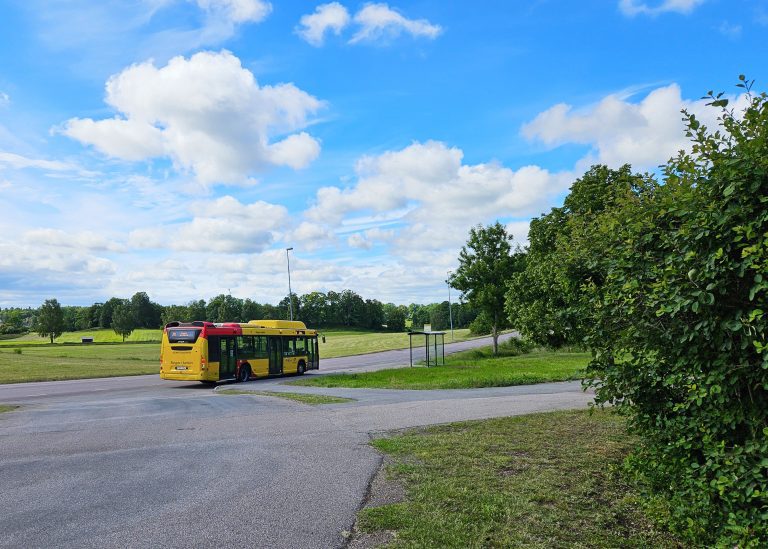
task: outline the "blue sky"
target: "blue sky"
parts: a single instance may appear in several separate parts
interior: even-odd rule
[[[285,248],[290,246],[293,290],[300,293],[351,288],[366,297],[399,303],[445,300],[445,280],[472,225],[501,220],[524,245],[529,219],[560,204],[571,183],[593,163],[632,164],[637,170],[652,170],[685,145],[679,111],[686,107],[714,125],[714,113],[699,99],[710,89],[736,95],[737,76],[744,72],[765,90],[768,0],[432,1],[378,3],[241,0],[139,0],[120,2],[9,0],[0,2],[0,287],[0,306],[36,306],[50,296],[76,306],[143,291],[164,305],[227,293],[273,303],[287,293]]]

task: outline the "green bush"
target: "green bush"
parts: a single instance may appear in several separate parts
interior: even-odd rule
[[[516,337],[512,337],[504,342],[500,345],[500,353],[506,356],[517,356],[523,354],[527,354],[534,350],[535,346],[533,343],[526,339]]]
[[[750,93],[747,110],[735,113],[727,109],[728,100],[710,93],[710,106],[719,110],[719,128],[711,130],[686,113],[687,131],[693,142],[692,154],[681,153],[664,167],[664,184],[646,183],[625,194],[616,206],[602,215],[589,241],[600,242],[606,253],[595,259],[606,278],[586,284],[591,295],[592,320],[587,339],[595,357],[588,371],[599,402],[612,404],[629,417],[631,427],[644,438],[643,446],[630,459],[630,467],[670,501],[673,525],[696,544],[747,547],[768,546],[768,318],[765,313],[768,302],[768,97]],[[741,86],[749,90],[750,84],[741,76]]]

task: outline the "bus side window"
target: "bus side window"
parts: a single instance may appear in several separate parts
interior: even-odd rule
[[[208,336],[208,360],[211,362],[220,362],[220,336]]]
[[[254,336],[255,342],[254,356],[257,358],[268,358],[267,343],[267,336]]]
[[[306,338],[304,337],[298,337],[296,340],[296,354],[301,355],[305,355],[306,353]]]
[[[295,348],[296,338],[284,338],[283,342],[284,348],[283,346],[284,353],[283,351],[284,356],[295,356]]]
[[[237,340],[238,356],[241,358],[255,358],[254,337],[252,336],[238,336]]]

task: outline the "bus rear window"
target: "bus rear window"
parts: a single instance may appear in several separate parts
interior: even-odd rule
[[[176,328],[168,330],[168,337],[169,343],[195,343],[199,335],[201,330],[197,329],[189,329]]]

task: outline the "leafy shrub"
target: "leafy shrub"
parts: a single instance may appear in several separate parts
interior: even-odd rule
[[[691,114],[686,114],[687,131],[693,142],[692,154],[681,153],[664,167],[664,185],[648,183],[628,193],[613,209],[603,214],[590,241],[601,242],[605,252],[599,260],[605,279],[590,286],[593,316],[587,339],[595,357],[588,371],[599,402],[612,404],[628,416],[633,429],[643,436],[644,443],[629,462],[633,470],[669,499],[674,526],[696,544],[749,547],[768,546],[768,317],[764,311],[768,300],[768,96],[749,94],[749,105],[742,114],[727,110],[727,99],[709,94],[711,106],[720,110],[719,129],[711,132]],[[741,86],[749,91],[747,80],[741,76]]]
[[[534,350],[535,346],[533,343],[526,339],[516,337],[512,337],[504,342],[500,345],[500,354],[507,356],[515,356],[523,354],[527,354]]]

